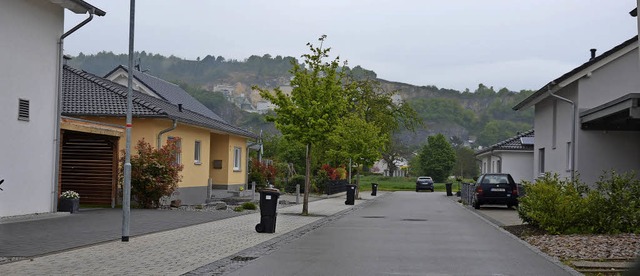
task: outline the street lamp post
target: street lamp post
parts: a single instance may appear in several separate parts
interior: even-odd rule
[[[128,77],[126,124],[126,144],[125,153],[124,176],[123,199],[123,204],[122,238],[122,242],[129,242],[130,205],[131,191],[131,139],[132,117],[132,78],[134,39],[135,4],[135,0],[130,0],[129,44],[128,63],[129,72]]]

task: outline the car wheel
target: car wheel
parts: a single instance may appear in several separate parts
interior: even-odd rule
[[[476,209],[480,209],[480,203],[478,201],[474,201],[473,203],[473,207]]]
[[[507,208],[509,209],[512,209],[513,207],[513,205],[509,204],[507,204]]]
[[[416,192],[419,192],[419,189],[416,189]]]

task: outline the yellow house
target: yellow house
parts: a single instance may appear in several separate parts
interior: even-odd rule
[[[255,134],[227,123],[209,110],[211,114],[199,109],[199,103],[176,85],[154,77],[146,82],[136,76],[135,90],[133,96],[132,151],[135,155],[135,144],[142,139],[157,147],[165,144],[168,139],[179,138],[181,151],[177,161],[184,165],[182,180],[179,185],[177,198],[187,205],[203,203],[212,196],[213,189],[224,192],[215,195],[224,195],[228,191],[236,191],[247,183],[247,153],[250,140],[258,138]],[[125,125],[127,86],[116,83],[122,79],[121,71],[127,72],[122,66],[111,72],[115,82],[65,65],[63,85],[63,115],[115,125]],[[125,139],[120,139],[119,149],[125,149]]]

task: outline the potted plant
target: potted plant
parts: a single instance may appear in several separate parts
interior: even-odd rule
[[[80,197],[78,193],[74,191],[69,190],[64,192],[60,195],[60,196],[58,204],[58,211],[65,212],[75,213],[78,212],[79,208],[79,199]]]

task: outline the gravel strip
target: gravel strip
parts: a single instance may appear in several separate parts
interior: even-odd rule
[[[523,237],[525,241],[538,248],[549,255],[563,260],[572,259],[594,260],[607,259],[634,259],[639,256],[640,248],[640,235],[634,234],[619,234],[617,235],[538,235]]]

